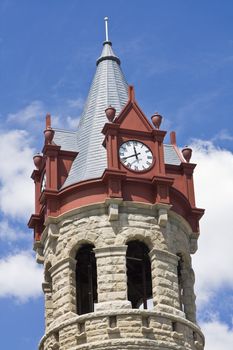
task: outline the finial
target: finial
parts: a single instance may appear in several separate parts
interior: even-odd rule
[[[182,152],[183,156],[187,163],[189,163],[190,160],[192,155],[192,149],[187,146],[184,146],[186,147],[182,149]]]
[[[45,140],[45,144],[51,144],[54,136],[55,132],[51,127],[47,127],[44,131]]]
[[[106,42],[110,41],[109,40],[108,31],[108,17],[106,17],[104,18],[105,24],[105,28]]]
[[[38,153],[34,155],[33,158],[34,164],[38,171],[40,169],[42,162],[43,156],[39,153]]]
[[[129,101],[134,102],[135,100],[135,96],[134,87],[133,85],[129,85],[128,88],[128,97]]]
[[[172,145],[176,145],[176,135],[175,131],[171,131],[170,134],[170,141]]]
[[[152,122],[157,130],[158,128],[159,130],[162,121],[162,117],[157,111],[151,118]]]
[[[46,129],[51,127],[51,115],[52,114],[48,113],[46,115]]]
[[[114,120],[116,113],[116,109],[110,105],[109,104],[108,108],[105,109],[105,113],[109,121],[112,122]]]

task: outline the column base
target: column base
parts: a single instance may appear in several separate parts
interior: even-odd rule
[[[101,302],[94,305],[94,311],[96,312],[100,311],[113,310],[132,309],[131,302],[129,301],[112,300],[114,301]]]
[[[182,311],[171,306],[162,304],[157,304],[154,308],[153,310],[157,312],[163,312],[169,314],[170,314],[184,318],[186,318],[185,313]]]

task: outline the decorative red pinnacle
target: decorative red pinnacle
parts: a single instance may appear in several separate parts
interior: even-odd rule
[[[152,122],[156,129],[159,129],[161,124],[162,120],[163,117],[157,112],[151,117]]]
[[[109,121],[112,122],[114,120],[116,112],[116,109],[110,105],[107,109],[106,107],[105,113]]]
[[[182,153],[185,160],[189,163],[190,160],[192,155],[192,149],[186,146],[183,150],[182,148]]]
[[[44,130],[45,142],[45,144],[51,144],[54,136],[55,131],[54,133],[54,130],[50,127],[46,127],[48,128]]]
[[[38,153],[34,155],[33,158],[34,164],[37,169],[40,169],[42,162],[43,157],[42,156],[40,153]]]

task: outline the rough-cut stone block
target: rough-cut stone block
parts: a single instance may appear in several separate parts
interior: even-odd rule
[[[188,224],[169,208],[126,202],[111,201],[97,205],[92,208],[82,208],[70,214],[57,218],[55,223],[52,219],[48,219],[41,244],[37,249],[43,259],[44,267],[49,266],[49,271],[51,275],[51,286],[47,283],[44,288],[46,311],[46,332],[40,344],[40,350],[155,350],[190,350],[203,349],[204,337],[195,323],[195,296],[193,291],[194,275],[191,266],[190,251],[194,250],[195,238]],[[148,247],[150,253],[153,299],[154,307],[151,311],[133,309],[127,298],[127,272],[126,265],[127,243],[132,240],[143,241]],[[97,270],[98,303],[95,304],[93,313],[82,315],[76,315],[76,262],[75,258],[78,250],[83,244],[92,244],[94,248]],[[178,262],[180,258],[177,254],[182,255],[183,259],[182,282],[184,307],[185,313],[180,310],[179,291],[177,271]]]

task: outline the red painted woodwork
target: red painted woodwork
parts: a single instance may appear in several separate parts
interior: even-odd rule
[[[110,105],[106,110],[105,108],[105,113],[109,121],[112,122],[114,120],[116,112],[116,109]]]
[[[194,164],[186,162],[176,145],[176,136],[174,131],[170,136],[172,145],[181,160],[181,164],[178,166],[165,164],[163,143],[166,132],[153,127],[143,113],[135,100],[134,88],[130,85],[128,103],[114,120],[105,124],[102,131],[105,136],[103,144],[107,153],[107,166],[101,178],[80,182],[64,188],[62,186],[69,173],[73,160],[79,156],[77,152],[64,151],[53,142],[44,146],[43,151],[43,158],[40,168],[33,171],[32,177],[35,183],[35,213],[30,217],[29,226],[34,229],[35,240],[39,240],[44,227],[44,221],[48,216],[56,217],[66,212],[79,207],[104,201],[108,198],[121,198],[126,201],[133,201],[151,204],[159,203],[172,205],[172,210],[185,218],[190,224],[194,232],[199,233],[199,221],[205,210],[196,208],[195,202],[193,178]],[[139,173],[128,169],[119,161],[118,150],[122,143],[132,139],[140,141],[149,147],[155,159],[149,170]],[[45,189],[41,194],[41,183],[45,170],[47,179]],[[46,120],[47,127],[51,127],[50,115]]]
[[[156,129],[159,129],[162,122],[162,116],[157,113],[159,112],[156,112],[151,118],[151,120]]]

